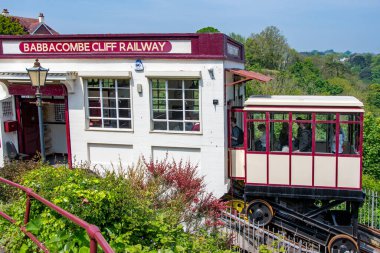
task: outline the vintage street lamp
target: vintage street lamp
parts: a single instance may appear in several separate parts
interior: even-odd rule
[[[37,87],[37,89],[35,95],[37,99],[38,114],[39,120],[39,128],[40,140],[41,158],[44,163],[46,159],[45,154],[44,133],[43,119],[42,104],[42,97],[40,91],[40,87],[45,85],[46,78],[49,70],[50,69],[42,68],[38,59],[35,60],[33,68],[28,68],[26,69],[29,75],[32,85],[33,86]]]

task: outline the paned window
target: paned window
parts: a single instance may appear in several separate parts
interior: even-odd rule
[[[200,131],[200,102],[199,80],[171,80],[153,79],[151,82],[152,126],[153,130],[170,131],[196,132]]]
[[[130,129],[132,128],[131,115],[131,93],[129,80],[119,79],[87,79],[88,125],[91,128],[107,128]]]
[[[13,116],[12,103],[11,101],[6,101],[2,102],[2,109],[3,117],[11,117]]]

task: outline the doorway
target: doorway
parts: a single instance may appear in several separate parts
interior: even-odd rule
[[[71,157],[68,105],[68,98],[66,92],[66,88],[62,85],[41,86],[43,119],[44,137],[43,136],[45,147],[46,161],[51,164],[68,164],[71,168]],[[22,85],[11,85],[9,89],[15,97],[17,121],[18,121],[18,139],[19,153],[25,154],[31,159],[40,153],[40,133],[38,111],[35,94],[34,87]]]

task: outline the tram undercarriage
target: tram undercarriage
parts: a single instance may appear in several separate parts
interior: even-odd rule
[[[315,242],[328,248],[329,252],[359,252],[358,214],[360,205],[363,203],[365,195],[360,191],[335,191],[329,190],[294,188],[272,187],[265,187],[245,185],[236,180],[230,192],[234,199],[229,202],[235,209],[245,214],[249,220],[260,226],[264,226],[268,225],[279,228],[284,229],[296,237],[306,239]]]

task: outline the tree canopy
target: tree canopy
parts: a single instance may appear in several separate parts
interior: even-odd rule
[[[5,17],[7,16],[0,15],[0,35],[23,35],[27,34],[27,32],[25,28],[15,19],[10,17]]]
[[[220,31],[216,28],[209,26],[207,27],[205,27],[200,29],[195,33],[220,33]]]

